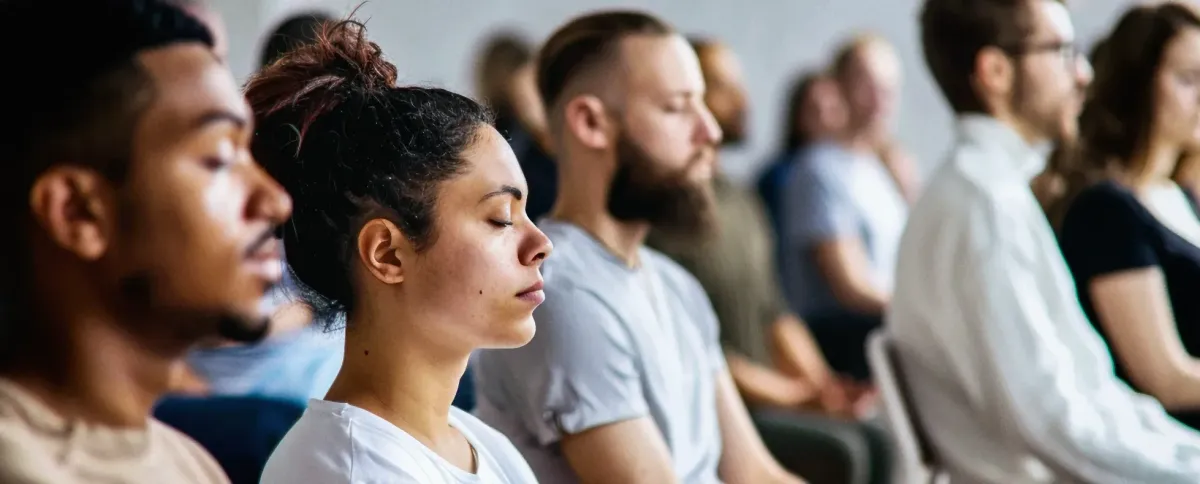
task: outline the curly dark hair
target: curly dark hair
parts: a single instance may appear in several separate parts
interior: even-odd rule
[[[439,88],[397,86],[397,67],[384,60],[380,47],[367,39],[364,25],[352,19],[326,25],[315,42],[292,51],[251,78],[246,93],[258,123],[251,148],[256,158],[294,197],[293,217],[282,228],[287,262],[306,302],[312,306],[318,318],[332,326],[340,313],[355,311],[356,296],[351,278],[357,233],[366,220],[382,217],[393,221],[420,252],[435,243],[435,200],[441,183],[462,173],[466,165],[462,155],[495,120],[489,109],[464,96]]]

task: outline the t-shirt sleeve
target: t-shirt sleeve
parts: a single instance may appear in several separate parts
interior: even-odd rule
[[[798,160],[785,186],[782,223],[784,236],[790,249],[813,244],[849,235],[856,235],[858,216],[847,188],[836,167],[847,163],[838,152],[831,150],[820,150]]]
[[[1060,231],[1060,243],[1063,254],[1078,281],[1088,281],[1096,277],[1127,270],[1136,269],[1158,265],[1149,216],[1132,196],[1121,192],[1112,187],[1098,186],[1079,195],[1065,214]]]
[[[506,392],[510,404],[507,410],[518,412],[523,423],[542,446],[558,441],[565,434],[570,435],[608,424],[648,415],[648,407],[643,394],[633,342],[612,308],[591,292],[568,285],[557,289],[547,288],[547,299],[534,313],[537,331],[532,341],[522,348],[494,353],[492,364],[504,364],[509,388]]]

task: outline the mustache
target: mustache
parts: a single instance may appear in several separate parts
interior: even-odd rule
[[[244,252],[244,257],[251,257],[265,246],[278,240],[277,234],[280,234],[280,227],[277,226],[267,229],[250,244]]]

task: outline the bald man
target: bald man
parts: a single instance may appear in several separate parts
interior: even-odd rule
[[[870,448],[881,441],[854,421],[875,402],[872,392],[833,373],[805,326],[788,308],[777,278],[774,234],[762,203],[754,193],[733,184],[717,165],[712,182],[717,224],[709,237],[686,236],[662,230],[652,230],[647,244],[672,258],[696,277],[711,301],[718,318],[721,344],[735,385],[754,414],[756,423],[778,458],[792,470],[815,482],[866,483],[873,472],[886,477],[886,461],[872,466]],[[748,103],[741,66],[732,50],[720,42],[694,38],[689,41],[696,52],[707,89],[703,98],[723,134],[726,149],[739,145],[747,134]]]
[[[881,156],[879,144],[890,123],[900,80],[899,63],[891,47],[878,37],[861,37],[850,42],[835,59],[833,74],[847,100],[849,123],[841,138],[817,143],[800,153],[786,183],[780,212],[781,238],[780,255],[785,293],[792,309],[806,319],[834,369],[866,382],[870,376],[864,349],[866,335],[881,325],[881,316],[891,297],[895,258],[908,209],[903,193]]]

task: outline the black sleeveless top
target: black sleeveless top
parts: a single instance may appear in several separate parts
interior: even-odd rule
[[[1098,319],[1088,286],[1094,278],[1118,272],[1149,267],[1159,267],[1165,277],[1169,298],[1181,342],[1190,355],[1200,358],[1200,248],[1163,224],[1144,206],[1129,189],[1109,180],[1088,188],[1073,201],[1064,217],[1059,236],[1061,249],[1074,277],[1080,302],[1090,320],[1111,348],[1111,343]],[[1173,414],[1178,420],[1194,428],[1200,428],[1200,408],[1194,413]],[[1116,359],[1117,375],[1132,386],[1123,365]],[[1200,218],[1200,208],[1195,197],[1189,194],[1193,212]]]

